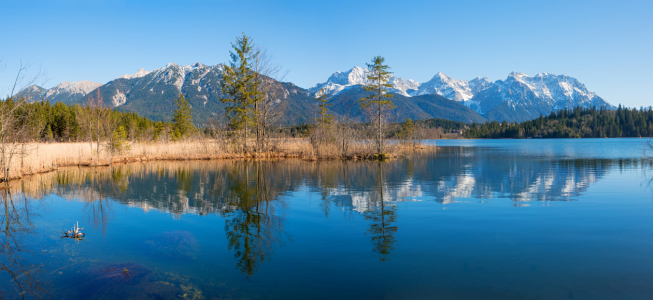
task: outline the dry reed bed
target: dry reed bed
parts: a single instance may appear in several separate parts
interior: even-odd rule
[[[288,139],[275,142],[275,151],[245,154],[234,152],[214,142],[206,141],[195,141],[148,143],[132,143],[129,149],[113,155],[106,150],[106,145],[101,144],[98,156],[95,143],[91,146],[88,142],[82,143],[34,143],[25,145],[25,155],[18,155],[13,158],[10,169],[10,179],[17,179],[27,175],[49,172],[65,166],[106,166],[112,164],[145,161],[172,160],[198,160],[252,158],[299,158],[309,160],[346,158],[347,159],[371,158],[374,152],[372,143],[366,141],[351,143],[344,149],[336,145],[322,145],[316,150],[308,141],[301,139]],[[395,144],[389,152],[396,153],[399,147]]]

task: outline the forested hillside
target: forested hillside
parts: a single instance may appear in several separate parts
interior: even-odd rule
[[[615,137],[653,137],[653,108],[630,109],[619,106],[617,110],[612,110],[604,107],[598,108],[594,107],[590,108],[576,107],[572,109],[563,109],[546,116],[541,116],[536,119],[519,123],[500,122],[495,121],[482,124],[473,124],[465,131],[465,137],[470,138],[527,138],[531,137],[554,138],[592,138]]]
[[[403,122],[408,118],[416,120],[436,118],[468,123],[477,122],[484,122],[487,120],[471,109],[459,103],[436,94],[433,94],[410,97],[395,94],[391,99],[396,107],[390,112],[394,117],[392,121]],[[359,103],[360,99],[370,94],[359,87],[355,87],[334,96],[329,99],[329,103],[334,105],[329,108],[336,116],[355,121],[367,122],[369,119],[362,110]]]
[[[29,118],[24,121],[28,123],[30,135],[25,137],[30,140],[51,141],[76,141],[89,140],[95,137],[88,137],[89,131],[93,136],[95,131],[84,128],[90,125],[84,122],[92,112],[88,107],[83,107],[79,105],[69,105],[58,102],[53,105],[46,101],[27,104],[21,108]],[[163,122],[156,122],[132,112],[121,112],[113,110],[109,110],[109,115],[104,119],[111,123],[109,135],[111,135],[116,128],[122,127],[126,134],[126,138],[140,140],[151,140],[163,131],[168,124]],[[104,130],[107,124],[102,124]],[[7,101],[13,101],[9,99]]]

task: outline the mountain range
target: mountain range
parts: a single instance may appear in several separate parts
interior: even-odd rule
[[[506,80],[499,80],[492,82],[487,78],[478,77],[469,81],[454,79],[439,71],[430,81],[419,83],[412,80],[405,80],[394,76],[388,81],[394,86],[389,91],[404,97],[417,97],[425,95],[439,95],[457,102],[471,109],[488,120],[507,121],[523,121],[537,118],[541,114],[548,115],[551,111],[565,108],[603,106],[614,108],[608,102],[589,90],[575,78],[564,75],[555,75],[547,73],[542,73],[532,77],[522,73],[513,72],[509,74]],[[363,85],[370,84],[367,78],[368,70],[359,67],[355,67],[347,72],[335,72],[326,82],[318,84],[309,90],[313,94],[320,95],[324,93],[334,97]]]
[[[491,81],[487,78],[478,77],[469,81],[454,79],[439,71],[431,80],[421,83],[392,76],[389,82],[393,86],[388,90],[395,95],[393,99],[397,108],[394,112],[395,120],[437,118],[467,122],[504,121],[526,121],[562,108],[601,106],[614,107],[571,76],[542,73],[534,76],[513,72],[504,80]],[[224,65],[209,66],[199,63],[186,66],[170,63],[164,67],[150,71],[142,69],[133,74],[127,74],[103,84],[88,81],[64,82],[50,89],[31,86],[28,91],[38,99],[71,104],[85,102],[88,97],[100,94],[107,105],[123,111],[132,111],[155,120],[170,120],[174,106],[174,100],[181,92],[187,97],[193,109],[194,118],[199,125],[211,117],[223,117],[225,105],[220,100],[222,96],[220,82]],[[360,87],[369,83],[367,69],[355,67],[345,72],[335,72],[326,81],[308,89],[301,88],[291,83],[283,82],[284,96],[276,102],[285,104],[285,124],[311,123],[317,113],[316,96],[327,94],[334,114],[339,117],[347,116],[352,120],[364,121],[365,117],[356,101],[367,93]]]
[[[58,102],[71,103],[83,98],[90,93],[102,85],[101,83],[97,83],[86,80],[75,82],[63,82],[49,89],[45,89],[39,86],[34,85],[29,87],[27,91],[23,91],[20,93],[28,94],[35,99],[42,99],[50,101],[51,103]]]

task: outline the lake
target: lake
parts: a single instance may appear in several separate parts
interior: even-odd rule
[[[63,299],[432,299],[653,299],[653,168],[644,155],[643,139],[534,139],[528,140],[437,140],[437,149],[420,150],[390,161],[326,161],[310,162],[299,160],[152,162],[100,168],[66,168],[14,182],[9,190],[2,190],[0,225],[0,298],[15,299],[53,298]],[[78,223],[84,238],[61,237],[63,232]]]

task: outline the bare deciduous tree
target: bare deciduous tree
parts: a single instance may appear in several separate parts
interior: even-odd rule
[[[267,51],[267,49],[257,46],[255,52],[252,62],[252,66],[255,76],[255,80],[258,82],[259,96],[254,103],[255,118],[257,142],[257,151],[269,151],[271,133],[275,127],[280,127],[286,102],[281,100],[286,97],[286,91],[281,82],[287,73],[282,71],[282,66],[273,62],[273,58]]]
[[[102,136],[106,134],[107,124],[111,122],[111,109],[107,107],[103,100],[101,93],[98,89],[95,97],[91,95],[87,99],[86,105],[76,114],[78,121],[88,136],[88,137],[92,158],[94,137],[95,137],[96,149],[96,158],[99,162],[101,149],[100,146]]]
[[[16,76],[11,89],[10,95],[5,99],[0,101],[0,164],[5,185],[8,185],[8,181],[10,177],[10,172],[12,159],[17,155],[24,155],[25,149],[24,145],[30,140],[31,136],[29,118],[32,112],[28,109],[26,104],[32,100],[35,94],[34,89],[28,89],[38,80],[42,78],[40,70],[30,80],[26,80],[26,73],[30,66],[21,62]],[[20,95],[16,96],[16,91],[20,91]]]

